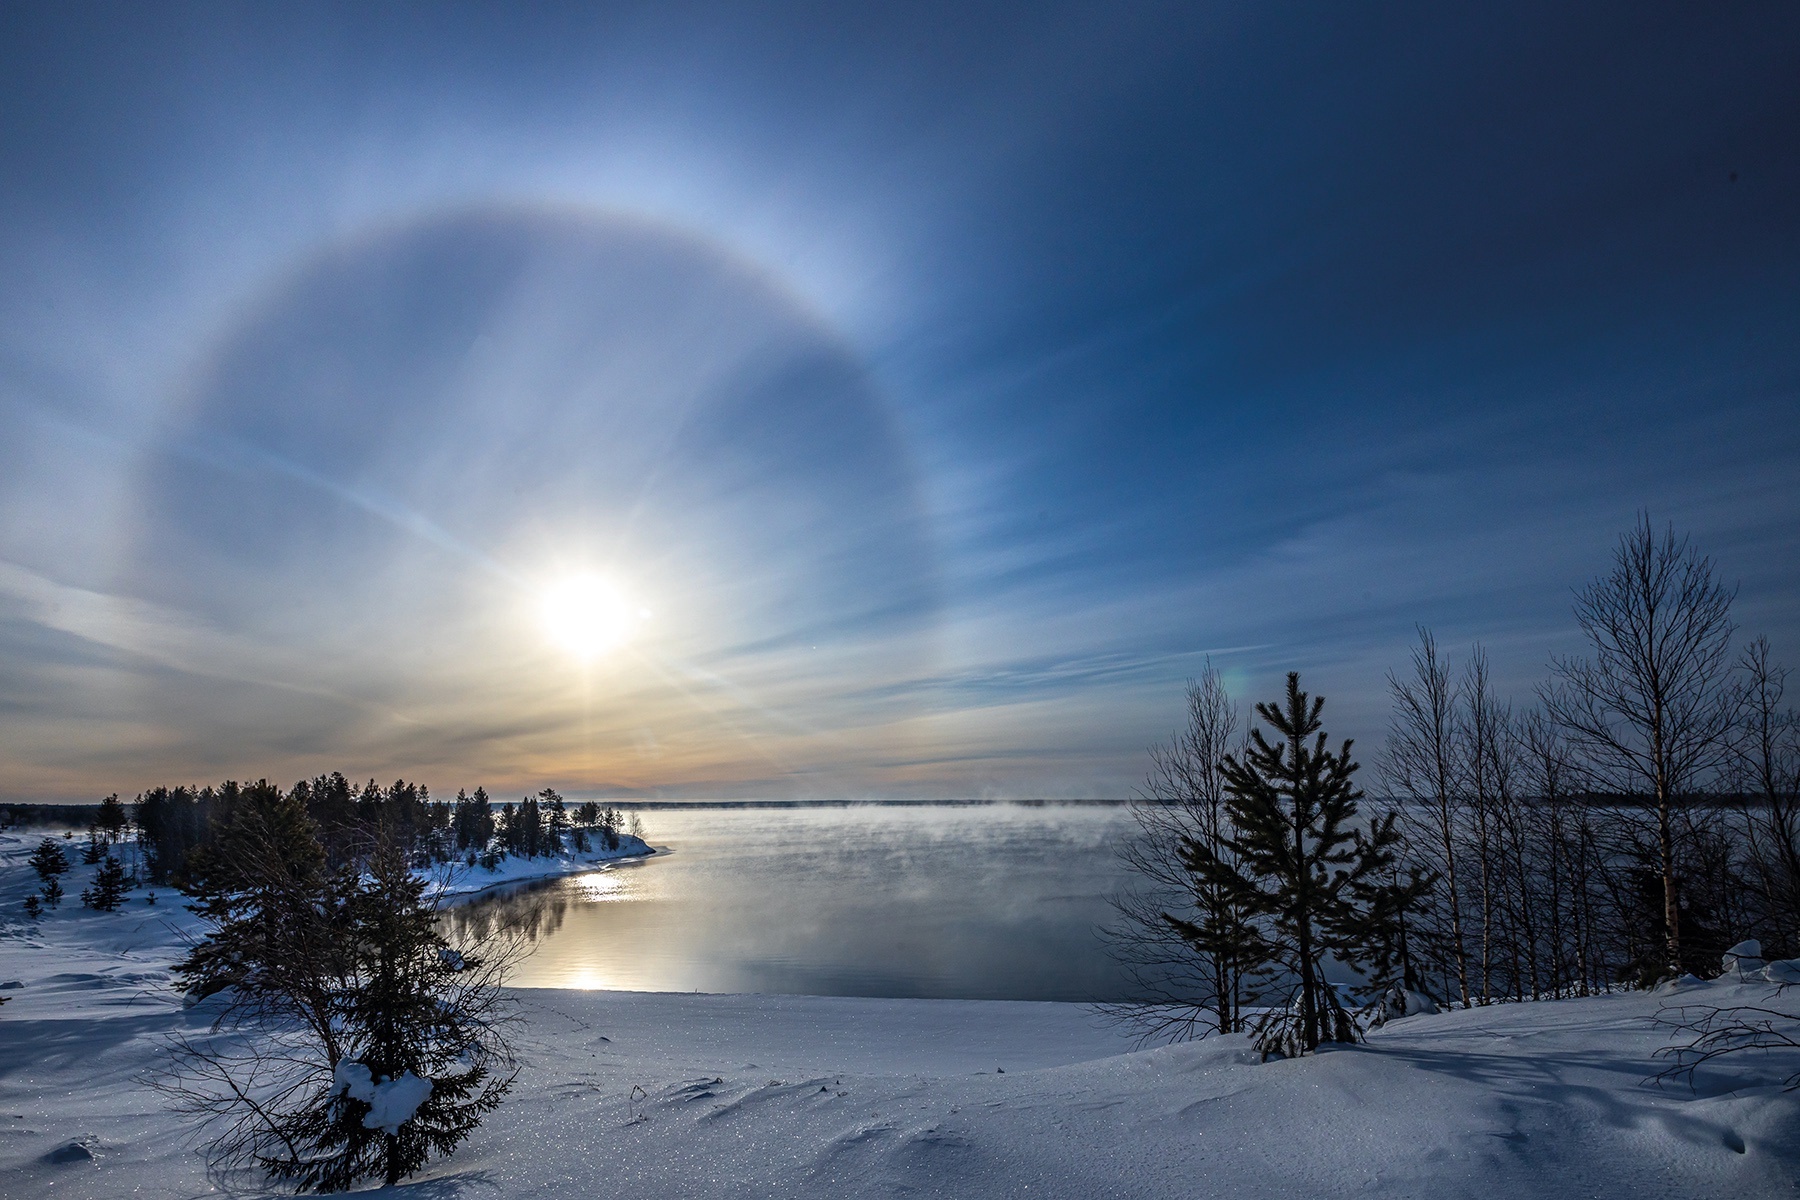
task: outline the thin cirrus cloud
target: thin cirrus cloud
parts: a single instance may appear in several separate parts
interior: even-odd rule
[[[1796,20],[1772,11],[1695,14],[1526,5],[1492,13],[1223,6],[982,6],[849,14],[697,4],[511,12],[472,8],[13,7],[0,36],[0,793],[82,797],[169,781],[324,770],[617,794],[1123,795],[1179,711],[1182,680],[1210,658],[1247,700],[1299,667],[1366,750],[1382,734],[1385,677],[1422,621],[1455,646],[1486,640],[1502,684],[1523,700],[1551,652],[1573,649],[1567,597],[1641,507],[1688,528],[1744,588],[1739,612],[1780,647],[1799,644],[1794,501],[1800,258]],[[542,591],[578,573],[602,574],[650,614],[619,651],[584,665],[559,652],[536,617]]]

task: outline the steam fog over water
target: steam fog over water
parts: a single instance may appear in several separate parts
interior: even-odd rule
[[[535,947],[512,979],[519,986],[871,996],[1085,1001],[1122,998],[1126,982],[1096,932],[1111,916],[1106,897],[1127,881],[1115,851],[1136,829],[1124,805],[857,806],[779,809],[660,809],[643,812],[647,840],[664,853],[644,862],[496,894],[452,911],[456,925],[509,921],[532,933]]]

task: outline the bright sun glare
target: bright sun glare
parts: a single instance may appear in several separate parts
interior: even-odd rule
[[[598,657],[626,642],[649,612],[633,607],[616,585],[596,574],[578,574],[566,578],[549,587],[541,599],[540,616],[545,630],[553,642],[578,659],[588,661]]]

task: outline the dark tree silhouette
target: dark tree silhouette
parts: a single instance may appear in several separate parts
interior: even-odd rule
[[[88,907],[101,911],[114,911],[120,906],[130,885],[130,880],[120,860],[116,856],[108,854],[103,860],[92,884],[82,892],[82,903]]]
[[[56,839],[45,837],[33,852],[28,861],[41,882],[42,904],[53,907],[58,905],[63,894],[60,876],[70,870],[70,864],[60,843]]]
[[[1299,690],[1297,673],[1288,673],[1285,698],[1278,704],[1259,703],[1255,710],[1274,738],[1255,727],[1242,757],[1228,756],[1222,765],[1233,833],[1225,842],[1230,858],[1194,844],[1190,866],[1208,881],[1233,892],[1244,909],[1259,918],[1272,963],[1292,979],[1289,1005],[1262,1018],[1254,1030],[1264,1054],[1298,1055],[1311,1052],[1323,1041],[1355,1041],[1359,1035],[1356,1023],[1323,973],[1323,960],[1328,954],[1353,967],[1368,966],[1377,976],[1389,969],[1398,941],[1398,919],[1432,883],[1428,877],[1399,881],[1394,851],[1399,841],[1392,813],[1375,819],[1366,830],[1355,827],[1361,794],[1351,780],[1358,769],[1348,740],[1335,753],[1329,750],[1320,717],[1324,702]]]

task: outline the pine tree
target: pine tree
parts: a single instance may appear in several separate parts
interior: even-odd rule
[[[509,804],[504,810],[507,818],[503,834],[504,849],[528,858],[536,857],[544,851],[543,812],[537,798],[527,796],[515,808]]]
[[[70,869],[70,864],[61,844],[53,838],[45,837],[27,860],[42,883],[42,904],[55,908],[64,894],[59,877]]]
[[[253,1004],[298,1005],[295,1015],[321,1029],[330,1029],[324,982],[308,982],[333,959],[335,942],[329,898],[334,890],[323,847],[298,789],[285,797],[273,786],[247,788],[230,821],[213,840],[194,851],[188,862],[190,909],[211,926],[211,933],[175,967],[185,992],[200,998],[229,987],[240,987]]]
[[[1355,1041],[1359,1030],[1322,970],[1327,954],[1352,967],[1385,967],[1394,945],[1397,917],[1430,885],[1427,879],[1399,883],[1392,867],[1397,840],[1392,814],[1375,820],[1366,832],[1355,826],[1361,794],[1351,779],[1359,768],[1347,739],[1336,753],[1329,750],[1320,719],[1324,701],[1299,690],[1297,673],[1289,673],[1282,704],[1257,704],[1256,713],[1275,735],[1272,741],[1257,727],[1242,757],[1226,756],[1224,770],[1233,835],[1225,842],[1231,857],[1196,853],[1194,867],[1208,881],[1234,892],[1244,909],[1259,918],[1271,965],[1292,979],[1289,1005],[1264,1017],[1256,1029],[1258,1046],[1267,1054],[1299,1055],[1313,1051],[1323,1041]]]
[[[543,820],[542,848],[544,853],[552,855],[560,854],[564,847],[564,836],[568,827],[568,815],[564,799],[552,789],[546,788],[538,795],[539,805]]]
[[[85,906],[101,911],[114,912],[120,905],[131,884],[119,858],[109,854],[104,859],[91,886],[82,892],[82,901]]]
[[[412,875],[398,846],[386,841],[369,863],[367,874],[348,901],[348,936],[356,957],[354,975],[337,999],[336,1014],[341,1041],[328,1090],[284,1127],[286,1138],[305,1152],[263,1156],[263,1165],[274,1175],[314,1190],[344,1190],[362,1178],[381,1177],[389,1187],[421,1169],[434,1154],[449,1154],[498,1105],[513,1080],[495,1070],[507,1058],[493,1031],[491,978],[478,970],[482,965],[455,952],[438,931],[435,912],[423,896],[424,882]]]
[[[294,790],[316,828],[329,865],[339,867],[352,859],[356,847],[363,845],[366,828],[358,818],[352,785],[340,771],[299,783]]]
[[[472,797],[460,791],[454,803],[452,821],[456,849],[461,850],[486,850],[494,832],[494,820],[489,799],[483,788],[478,787]]]
[[[113,793],[101,801],[100,808],[96,823],[102,833],[110,844],[117,844],[122,838],[128,822],[127,813],[117,794]]]
[[[511,956],[451,947],[437,929],[436,914],[400,843],[384,837],[368,861],[332,872],[299,795],[270,791],[245,796],[214,845],[194,856],[195,909],[213,925],[212,934],[177,967],[190,994],[233,988],[214,1025],[249,1035],[228,1041],[176,1038],[177,1071],[163,1087],[184,1111],[204,1117],[216,1134],[210,1151],[216,1165],[252,1164],[305,1190],[343,1190],[368,1177],[395,1183],[464,1140],[511,1087],[510,1056],[498,1032],[505,1000],[499,989]]]
[[[28,861],[42,883],[48,884],[54,881],[55,877],[67,872],[71,867],[61,844],[53,838],[45,837],[33,852]]]
[[[206,824],[201,794],[192,789],[159,787],[140,794],[134,804],[134,820],[138,828],[137,836],[152,883],[182,885],[186,880],[185,868],[188,855],[201,840]]]

